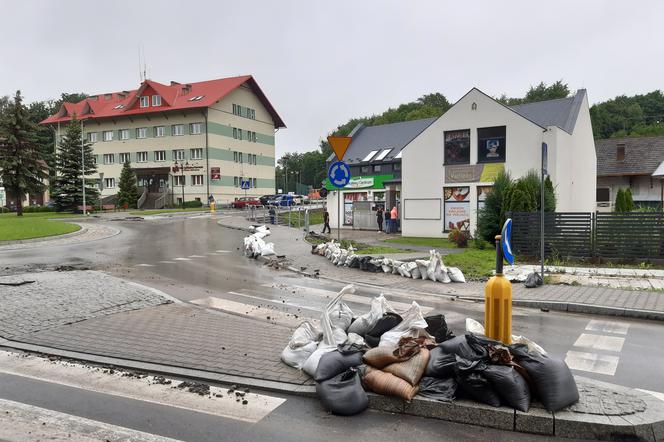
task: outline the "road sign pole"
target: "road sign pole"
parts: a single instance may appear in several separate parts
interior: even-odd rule
[[[341,205],[341,201],[342,195],[341,190],[338,190],[337,193],[338,204],[337,223],[337,239],[340,244],[340,238],[341,224],[340,218],[341,220],[341,208],[339,207],[344,207]]]

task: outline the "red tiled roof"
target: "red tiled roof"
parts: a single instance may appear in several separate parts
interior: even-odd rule
[[[64,103],[58,112],[44,120],[39,124],[50,124],[69,121],[74,113],[78,119],[96,119],[118,117],[168,111],[201,108],[208,107],[245,83],[250,87],[271,115],[276,128],[286,127],[284,123],[275,110],[252,76],[241,76],[184,84],[173,82],[169,85],[162,84],[151,80],[145,80],[137,90],[101,94],[89,97],[77,103]],[[152,107],[140,108],[138,99],[146,89],[151,90],[160,95],[162,99],[162,106]],[[191,99],[200,95],[201,99],[193,101]]]

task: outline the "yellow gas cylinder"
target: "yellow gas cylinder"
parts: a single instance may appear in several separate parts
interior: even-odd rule
[[[212,201],[212,203],[211,201],[209,205],[210,207],[210,211],[211,213],[215,213],[216,209],[216,205],[214,201]]]
[[[489,279],[485,287],[485,333],[487,337],[500,341],[507,345],[511,343],[512,303],[512,287],[510,282],[502,275],[503,265],[503,255],[500,242],[501,236],[497,234],[496,239],[496,275]]]

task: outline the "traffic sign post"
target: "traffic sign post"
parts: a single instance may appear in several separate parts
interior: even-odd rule
[[[249,180],[241,180],[241,189],[243,189],[245,194],[245,198],[246,198],[248,189],[251,188],[251,181]]]
[[[341,199],[343,198],[341,189],[349,183],[351,176],[350,167],[342,160],[352,141],[352,137],[329,136],[328,141],[337,158],[338,161],[332,164],[328,171],[328,177],[332,185],[337,188],[337,196],[338,200],[337,205],[337,239],[340,243],[341,219],[341,211],[343,207]]]
[[[511,246],[511,238],[512,220],[508,219],[505,223],[500,235],[496,235],[496,273],[487,283],[485,287],[485,333],[487,337],[501,341],[507,345],[511,343],[512,301],[512,288],[511,284],[503,274],[503,259],[506,259],[510,264],[514,264],[514,258]]]

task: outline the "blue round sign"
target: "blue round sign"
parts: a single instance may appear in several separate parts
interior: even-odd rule
[[[331,184],[337,188],[343,188],[349,183],[351,176],[350,168],[347,164],[341,161],[337,161],[331,165],[328,171],[328,177]]]

